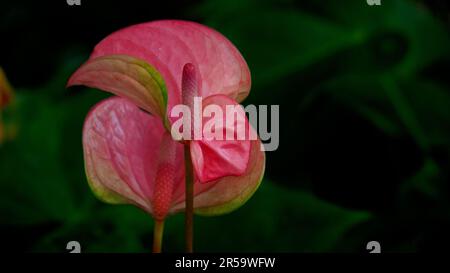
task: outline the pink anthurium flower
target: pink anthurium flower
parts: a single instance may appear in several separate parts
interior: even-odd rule
[[[113,204],[125,203],[134,204],[149,213],[158,221],[163,221],[167,215],[186,210],[186,175],[194,172],[193,209],[199,215],[218,215],[232,211],[248,200],[260,184],[264,172],[265,158],[259,139],[232,139],[218,140],[205,138],[179,141],[175,141],[171,134],[171,126],[178,120],[169,114],[174,107],[181,104],[192,106],[195,97],[202,97],[202,106],[215,105],[222,109],[229,105],[237,105],[249,94],[251,82],[249,69],[244,59],[232,43],[219,33],[205,26],[192,22],[172,20],[165,20],[135,25],[118,31],[103,39],[95,48],[88,61],[79,68],[69,79],[68,86],[84,85],[110,92],[118,96],[104,100],[92,108],[86,119],[83,131],[83,143],[86,173],[91,188],[100,199]],[[245,128],[252,129],[241,110],[238,114]],[[234,129],[239,121],[230,125],[223,122],[223,132]],[[185,168],[185,153],[192,163],[192,171]],[[202,117],[203,123],[209,119]]]

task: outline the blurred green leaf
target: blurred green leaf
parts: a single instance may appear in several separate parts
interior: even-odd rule
[[[356,211],[345,209],[319,199],[307,192],[296,190],[285,189],[265,179],[259,189],[247,204],[235,212],[221,217],[197,217],[195,223],[196,251],[203,252],[216,251],[229,252],[286,252],[290,251],[299,252],[313,252],[334,251],[337,243],[353,228],[371,218],[369,213],[362,211]],[[183,245],[182,241],[178,241],[178,245]]]
[[[396,74],[409,75],[416,72],[421,68],[449,53],[449,36],[445,28],[424,9],[410,1],[398,0],[385,3],[380,7],[370,8],[365,1],[355,0],[346,1],[345,5],[338,1],[322,1],[309,4],[321,12],[308,14],[292,7],[294,1],[287,1],[217,0],[205,2],[197,9],[197,13],[204,15],[207,23],[216,28],[232,40],[242,52],[252,69],[254,87],[258,88],[278,80],[283,76],[293,73],[349,48],[364,46],[366,52],[384,54],[388,54],[397,46],[397,41],[386,40],[380,33],[391,33],[403,36],[407,42],[407,54],[395,67]],[[352,62],[348,62],[348,58],[341,60],[350,67],[359,60],[353,54]],[[377,62],[377,57],[371,61]],[[371,65],[366,62],[366,67]]]
[[[293,10],[276,8],[273,1],[219,0],[221,1],[208,1],[199,7],[198,12],[206,16],[206,23],[216,28],[234,42],[242,53],[251,67],[253,83],[256,88],[279,79],[287,74],[297,71],[322,59],[355,42],[354,34],[326,20],[308,14]],[[217,9],[217,5],[225,8]]]
[[[8,147],[1,151],[0,157],[2,157],[0,167],[2,200],[23,200],[30,212],[17,214],[8,223],[29,219],[29,215],[38,215],[44,219],[64,219],[71,216],[74,212],[74,204],[69,187],[64,183],[65,179],[59,159],[61,148],[61,130],[59,129],[62,125],[61,115],[53,107],[50,102],[36,95],[17,95],[17,108],[26,110],[19,113],[20,116],[18,120],[20,128],[17,138],[13,143],[8,143]],[[2,206],[2,210],[14,209],[15,206],[6,207]]]

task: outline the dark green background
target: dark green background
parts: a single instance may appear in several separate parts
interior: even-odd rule
[[[152,241],[152,219],[132,206],[111,206],[96,200],[88,188],[84,174],[80,131],[89,108],[109,94],[81,87],[65,89],[67,78],[86,59],[96,43],[113,31],[132,24],[158,19],[171,18],[194,20],[215,28],[224,34],[239,48],[251,68],[253,83],[251,95],[243,104],[280,104],[280,148],[267,154],[266,176],[260,188],[246,205],[229,215],[212,218],[195,217],[195,250],[201,252],[235,251],[240,252],[364,252],[367,241],[378,240],[385,252],[448,251],[450,236],[449,167],[450,163],[449,6],[446,1],[382,0],[382,7],[368,6],[365,0],[338,1],[294,0],[268,1],[249,0],[187,1],[82,1],[81,7],[70,7],[63,1],[1,1],[0,8],[0,62],[16,91],[16,105],[4,110],[5,122],[16,124],[19,129],[17,138],[0,146],[0,240],[3,251],[64,252],[67,241],[79,240],[83,252],[150,252]],[[183,251],[183,215],[175,215],[166,220],[164,251]]]

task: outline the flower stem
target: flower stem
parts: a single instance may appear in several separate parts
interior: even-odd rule
[[[186,179],[185,202],[186,200],[185,217],[185,229],[186,251],[188,253],[193,253],[193,185],[193,171],[192,162],[190,157],[190,153],[189,144],[185,144],[184,147],[185,167]]]
[[[164,220],[155,220],[154,229],[153,248],[153,253],[161,253],[161,248],[163,235],[164,227]]]

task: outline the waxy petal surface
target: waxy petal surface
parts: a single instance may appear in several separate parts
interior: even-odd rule
[[[115,97],[101,102],[93,108],[86,119],[83,132],[83,143],[86,172],[90,186],[96,195],[104,201],[112,203],[132,203],[142,208],[152,215],[152,202],[154,198],[156,177],[160,160],[160,148],[165,130],[159,118],[145,113],[127,99]],[[183,184],[184,169],[177,167],[173,184]],[[170,143],[176,146],[176,162],[183,162],[183,148],[181,144],[174,142]],[[163,200],[167,203],[172,200]]]
[[[196,214],[208,216],[214,216],[228,213],[240,207],[252,196],[259,186],[263,178],[265,167],[265,155],[261,148],[261,143],[258,139],[251,141],[251,150],[248,168],[242,176],[228,176],[220,179],[214,182],[202,184],[197,182],[194,186],[195,187],[194,198],[194,209]],[[184,199],[177,202],[172,209],[172,213],[183,211],[185,207]]]
[[[250,74],[247,64],[237,49],[222,35],[216,31],[207,27],[193,22],[174,20],[162,20],[130,26],[114,33],[102,40],[95,48],[91,56],[94,59],[102,56],[122,54],[132,56],[146,61],[160,72],[167,86],[168,92],[168,110],[181,102],[181,79],[183,66],[187,63],[191,63],[199,69],[200,80],[201,84],[199,94],[205,97],[214,94],[223,94],[240,102],[249,94],[251,82]]]
[[[167,102],[167,90],[164,81],[159,73],[155,68],[143,61],[133,57],[122,55],[112,55],[91,59],[80,67],[71,77],[68,82],[68,86],[77,85],[84,85],[110,92],[129,99],[134,103],[143,109],[161,118],[165,118]]]
[[[137,205],[158,219],[162,219],[168,214],[172,214],[184,210],[184,174],[184,160],[182,144],[165,138],[168,134],[165,130],[159,118],[144,112],[127,99],[116,97],[105,100],[94,106],[86,119],[83,132],[83,143],[86,173],[88,178],[89,185],[98,198],[106,202],[116,204],[127,203]],[[227,213],[237,208],[247,201],[256,190],[262,178],[264,170],[264,153],[260,149],[261,144],[259,140],[250,141],[251,147],[248,163],[244,172],[241,176],[228,176],[209,183],[201,183],[195,180],[194,201],[196,213],[206,215],[217,215]]]
[[[250,137],[250,132],[254,132],[246,117],[245,112],[242,107],[233,100],[226,96],[222,95],[213,95],[203,100],[203,112],[207,111],[209,107],[213,107],[209,117],[203,117],[203,136],[201,140],[192,140],[190,146],[191,157],[196,176],[202,183],[213,181],[226,176],[238,176],[243,174],[246,170],[249,162],[251,142]],[[215,133],[210,135],[207,132]],[[219,110],[215,112],[214,109]],[[256,138],[256,134],[253,134]]]

